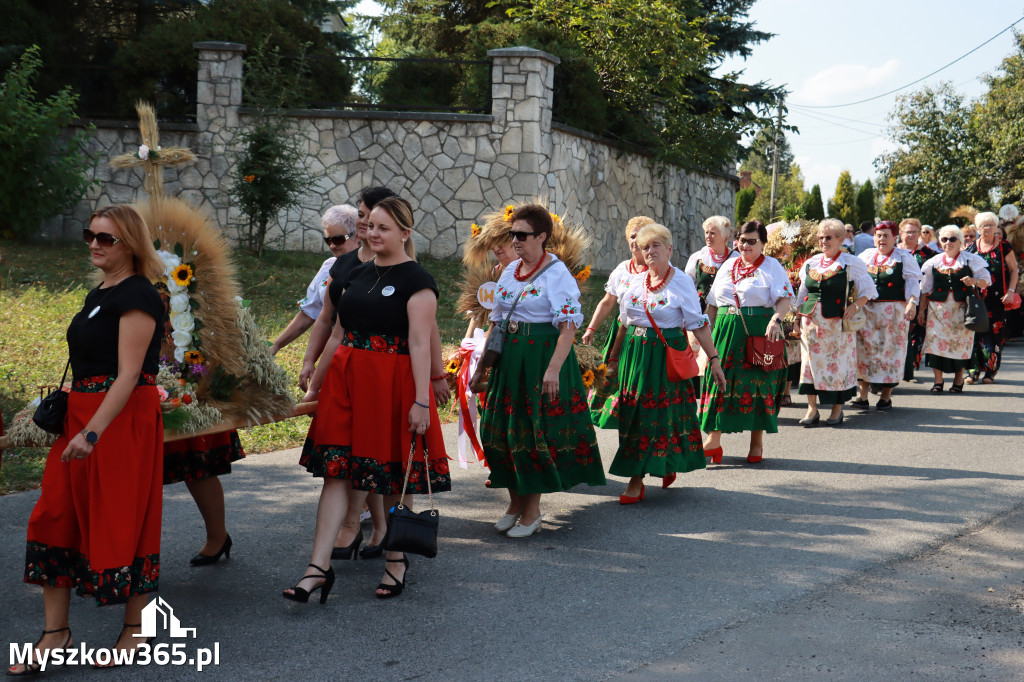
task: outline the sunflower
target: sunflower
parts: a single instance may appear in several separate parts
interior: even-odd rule
[[[471,231],[472,237],[477,237],[481,233],[481,229],[480,226],[475,223],[474,222],[471,226]]]
[[[191,350],[185,352],[184,357],[186,363],[194,365],[203,363],[205,359],[201,352],[197,350]]]
[[[595,380],[595,375],[593,371],[588,369],[582,375],[582,380],[585,387],[590,388],[593,384]]]
[[[511,204],[506,206],[504,214],[504,218],[506,222],[511,221],[512,216],[515,211],[515,207]]]
[[[180,286],[186,286],[191,282],[193,275],[192,267],[186,264],[181,264],[173,269],[170,276],[174,282]]]
[[[452,357],[446,366],[446,372],[450,374],[456,374],[460,367],[460,362],[458,356]]]
[[[561,221],[561,219],[559,215],[555,213],[550,213],[549,211],[549,214],[552,220],[553,224],[558,225]]]
[[[575,279],[580,282],[584,282],[588,280],[591,275],[591,269],[590,265],[587,265],[574,275]]]

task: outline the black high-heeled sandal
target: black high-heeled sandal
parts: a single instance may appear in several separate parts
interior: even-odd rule
[[[958,394],[963,393],[964,387],[964,383],[958,384],[954,383],[949,390],[949,393],[953,393]]]
[[[324,577],[324,581],[307,591],[296,584],[292,589],[293,593],[283,592],[282,595],[285,599],[302,603],[307,603],[312,593],[320,589],[320,604],[324,604],[326,601],[335,581],[335,574],[333,570],[333,566],[325,571],[320,567],[310,563],[308,566],[317,570]],[[315,575],[305,575],[300,579],[299,583],[306,579],[319,577]]]
[[[63,644],[58,649],[67,649],[71,643],[72,638],[72,634],[69,627],[50,630],[43,630],[41,636],[32,649],[32,662],[21,664],[25,666],[21,672],[12,672],[9,667],[6,671],[6,675],[14,677],[34,675],[42,672],[42,664],[37,661],[35,657],[35,652],[45,635],[65,631],[69,632],[67,638]],[[48,665],[54,665],[51,661]]]
[[[376,592],[376,597],[380,599],[386,599],[399,596],[403,592],[405,585],[405,580],[408,576],[409,564],[407,557],[403,556],[403,559],[386,559],[386,563],[405,563],[406,570],[401,581],[396,577],[385,567],[385,574],[395,581],[395,585],[389,585],[382,582],[377,586],[376,590],[388,590],[387,593]]]
[[[379,543],[381,544],[373,545],[366,544],[363,548],[359,550],[359,556],[363,559],[370,559],[382,557],[384,551],[383,542]]]
[[[943,392],[944,383],[934,383],[930,390],[931,393],[939,393]]]
[[[142,623],[134,624],[123,623],[123,626],[115,643],[111,650],[112,652],[117,646],[117,644],[121,639],[125,630],[131,628],[142,627]],[[101,669],[105,669],[109,668],[122,667],[123,664],[119,663],[112,657],[111,661],[106,665],[102,665],[98,663],[94,664],[92,668]],[[150,645],[157,637],[147,637],[143,642]]]
[[[358,552],[359,547],[363,540],[363,534],[361,528],[349,546],[343,547],[334,547],[332,551],[331,560],[355,560],[360,556]]]
[[[190,560],[191,566],[202,566],[214,564],[218,561],[222,555],[229,560],[232,546],[232,541],[230,535],[227,535],[226,539],[216,554],[212,555],[206,555],[199,553]]]

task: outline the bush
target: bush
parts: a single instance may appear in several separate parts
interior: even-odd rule
[[[448,108],[454,107],[457,99],[457,87],[461,84],[462,75],[453,63],[410,61],[393,62],[391,68],[387,70],[379,89],[381,106],[400,110]]]
[[[68,87],[42,101],[38,100],[34,86],[37,74],[42,65],[38,47],[34,46],[24,52],[18,62],[9,68],[0,87],[0,138],[5,142],[0,148],[0,237],[27,239],[37,234],[42,221],[75,204],[93,183],[85,174],[92,163],[80,148],[86,132],[68,136],[62,132],[75,117],[77,97]]]

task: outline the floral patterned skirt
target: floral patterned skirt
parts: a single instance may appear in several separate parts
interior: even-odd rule
[[[929,301],[924,345],[923,349],[927,366],[941,371],[954,373],[971,365],[971,356],[973,351],[975,333],[964,326],[964,303],[955,301],[952,295],[948,295],[945,302]]]
[[[408,429],[408,416],[416,397],[410,358],[405,340],[396,337],[364,336],[349,332],[335,353],[321,389],[316,418],[312,421],[299,463],[315,476],[349,479],[353,488],[384,494],[399,494],[401,490],[413,435]],[[429,459],[430,482],[433,492],[449,491],[451,487],[450,472],[434,396],[431,389],[429,403],[430,422],[425,437]],[[411,494],[427,494],[423,441],[418,439],[407,492]]]
[[[244,451],[237,430],[173,441],[164,444],[163,484],[167,485],[183,481],[187,483],[224,475],[231,473],[231,463],[245,457]]]
[[[907,353],[909,322],[905,319],[906,301],[871,301],[864,307],[867,320],[865,327],[856,333],[857,347],[857,378],[880,388],[897,386],[903,377]]]
[[[574,350],[570,351],[560,370],[558,397],[552,401],[542,395],[543,375],[554,352],[559,332],[549,324],[521,325],[518,333],[508,333],[500,362],[492,369],[480,422],[481,441],[487,463],[491,470],[489,481],[492,488],[508,488],[522,494],[548,493],[566,490],[580,483],[603,485],[606,481],[583,383]]]
[[[822,316],[820,305],[816,305],[811,315],[801,315],[801,373],[799,394],[816,395],[821,404],[832,405],[844,403],[857,393],[856,369],[857,365],[857,347],[854,333],[842,331],[842,317],[826,318]]]
[[[61,456],[71,438],[81,432],[105,398],[105,392],[70,392],[64,432],[50,448],[43,476],[42,491],[29,520],[24,582],[74,589],[82,596],[93,596],[99,605],[122,603],[135,596],[158,590],[162,497],[162,421],[157,390],[154,386],[139,386],[134,391],[87,457],[62,463]]]
[[[784,388],[787,370],[783,369],[767,372],[758,368],[743,368],[747,335],[739,315],[727,313],[728,308],[720,308],[712,332],[712,338],[719,356],[726,379],[726,388],[722,392],[712,379],[710,368],[705,371],[700,405],[701,413],[701,427],[705,432],[718,431],[728,433],[760,430],[777,433],[778,397]],[[772,311],[765,307],[765,313],[756,315],[744,313],[744,318],[751,334],[764,336]]]
[[[619,410],[619,446],[609,470],[612,475],[631,477],[647,474],[663,477],[671,473],[682,473],[706,467],[696,407],[696,398],[692,381],[673,382],[667,378],[666,349],[653,329],[629,326],[621,352],[620,373],[622,386]],[[677,329],[662,329],[663,333],[671,347],[682,350],[688,346],[686,334]]]
[[[618,380],[598,382],[590,389],[588,396],[591,417],[595,425],[599,428],[616,429],[619,423],[618,408],[620,398]],[[616,315],[613,320],[603,354],[603,362],[607,364],[620,324]]]

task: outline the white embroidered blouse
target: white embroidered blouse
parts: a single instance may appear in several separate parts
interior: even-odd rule
[[[942,260],[947,257],[943,252],[926,261],[922,267],[921,293],[930,294],[934,288],[934,278],[933,273],[935,269],[946,271],[955,271],[969,265],[974,278],[984,280],[988,286],[992,283],[992,276],[988,269],[986,260],[979,255],[961,250],[953,264],[949,266]]]
[[[491,322],[499,322],[507,315],[516,297],[521,298],[512,316],[512,320],[529,323],[549,322],[556,328],[563,322],[570,322],[578,328],[584,320],[579,299],[580,293],[577,282],[568,269],[554,254],[549,254],[554,264],[529,283],[519,281],[514,277],[521,260],[512,261],[503,271],[497,283],[495,293],[495,306],[491,311],[489,318]]]
[[[706,245],[699,250],[691,254],[686,263],[683,271],[693,279],[696,283],[698,264],[703,265],[707,272],[720,269],[720,265],[712,259],[710,247]],[[726,259],[727,261],[738,253],[733,249],[729,248],[729,253]]]
[[[737,255],[727,260],[718,271],[707,297],[707,305],[719,307],[735,306],[734,291],[742,307],[761,307],[774,308],[780,299],[789,299],[792,305],[794,295],[792,285],[785,269],[777,259],[767,256],[751,276],[745,277],[735,284],[732,277],[734,266],[741,257]]]
[[[884,260],[876,261],[878,249],[873,247],[863,251],[858,257],[867,265],[870,275],[872,268],[890,268],[898,262],[902,264],[902,272],[905,283],[904,290],[905,300],[916,299],[920,298],[921,280],[923,275],[916,259],[910,251],[896,247]]]
[[[649,292],[647,288],[647,275],[637,276],[620,297],[620,324],[648,328],[652,326],[644,309],[644,303],[660,329],[677,329],[681,328],[694,329],[707,325],[709,321],[708,317],[702,313],[696,288],[692,280],[679,268],[673,267],[674,274],[666,286],[655,292]]]
[[[646,269],[641,273],[635,273],[631,271],[632,259],[627,259],[616,266],[611,273],[605,285],[605,291],[617,297],[618,298],[625,289],[627,289],[634,278],[646,271]]]
[[[300,309],[304,314],[315,320],[319,315],[323,307],[323,304],[329,272],[336,260],[333,256],[324,261],[316,275],[308,286],[305,297],[297,302]]]
[[[826,268],[820,267],[825,254],[816,254],[808,259],[800,270],[800,279],[801,283],[797,297],[797,303],[802,304],[808,296],[808,291],[806,282],[812,269],[819,274],[825,274],[837,271],[841,268],[846,267],[851,287],[856,287],[857,296],[865,296],[870,300],[877,299],[877,290],[864,262],[855,256],[841,251],[837,259]]]

